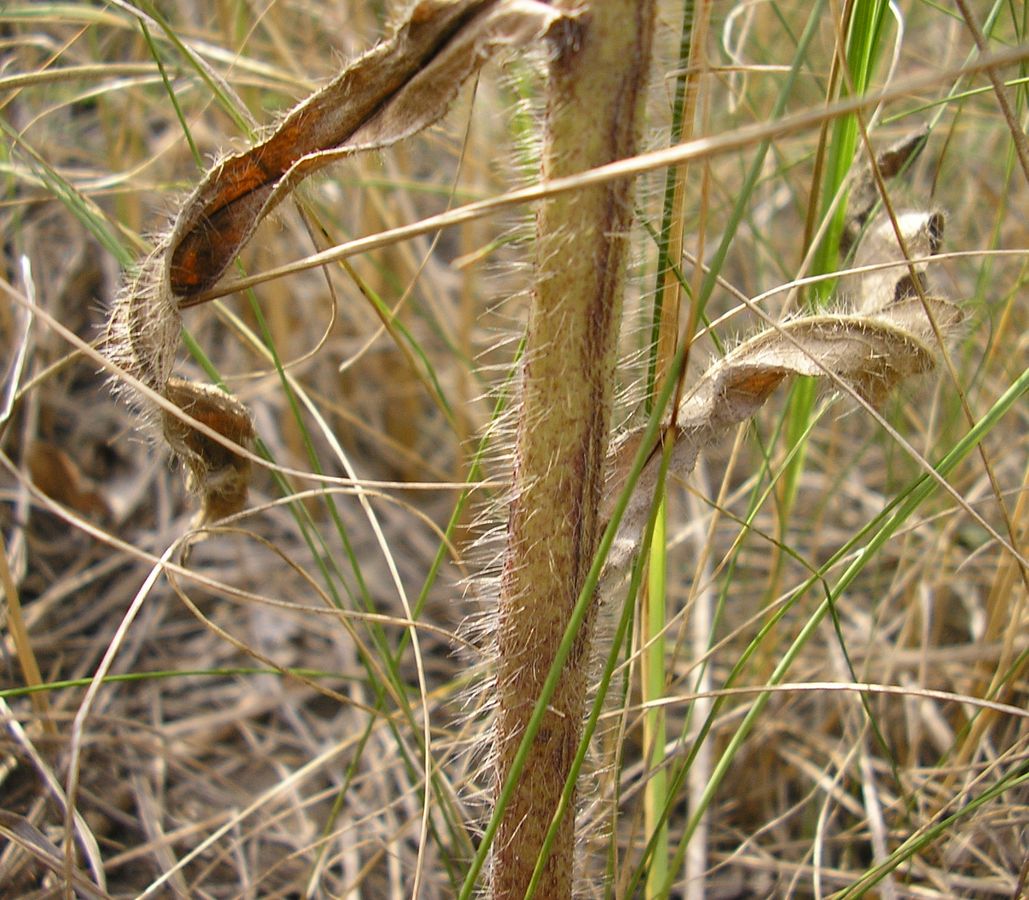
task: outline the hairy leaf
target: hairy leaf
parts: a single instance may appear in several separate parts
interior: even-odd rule
[[[925,296],[925,262],[914,267],[907,263],[896,266],[852,277],[860,312],[803,316],[765,330],[711,365],[681,402],[675,416],[664,430],[662,441],[673,441],[668,472],[683,478],[691,472],[701,451],[721,438],[728,429],[753,416],[772,393],[789,375],[824,377],[847,386],[872,405],[879,405],[901,380],[930,370],[935,362],[936,328],[946,335],[962,320],[960,310],[947,300]],[[648,448],[649,457],[630,497],[602,576],[601,593],[617,584],[640,544],[660,472],[663,444]],[[937,252],[944,221],[941,213],[904,212],[898,216],[903,243],[910,254],[928,256]],[[624,435],[611,455],[605,499],[605,517],[609,519],[642,443],[643,427]],[[904,259],[892,221],[878,219],[859,246],[857,254],[863,265],[899,263]]]
[[[390,39],[373,49],[289,113],[268,139],[240,155],[228,157],[214,167],[182,208],[169,240],[166,275],[172,296],[186,298],[212,286],[232,262],[261,219],[306,176],[335,161],[358,152],[383,148],[424,129],[444,115],[462,85],[499,46],[522,44],[541,37],[560,14],[545,4],[528,0],[421,0]]]
[[[496,50],[542,39],[563,14],[537,0],[419,0],[391,37],[346,67],[335,79],[295,107],[263,141],[214,165],[183,205],[171,229],[118,297],[108,322],[106,344],[111,359],[149,389],[164,396],[185,413],[234,443],[247,448],[253,438],[252,423],[244,407],[222,391],[171,377],[180,333],[180,310],[219,279],[254,232],[261,219],[310,174],[351,154],[384,148],[431,125],[445,114],[461,87]],[[175,415],[155,409],[146,392],[138,392],[135,400],[149,419],[159,419],[165,440],[188,469],[190,486],[203,497],[198,525],[239,511],[245,503],[250,462]]]

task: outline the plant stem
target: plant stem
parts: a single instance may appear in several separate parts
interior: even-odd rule
[[[632,182],[623,180],[547,200],[538,208],[535,281],[523,366],[514,481],[497,623],[496,799],[501,795],[512,763],[592,561],[599,537],[599,507],[605,468],[622,291],[632,212]],[[554,4],[581,11],[573,30],[556,50],[550,66],[542,161],[543,179],[569,175],[634,155],[650,57],[655,0],[607,0],[582,7],[570,0]],[[492,876],[494,899],[523,897],[581,737],[594,616],[585,621],[497,831]],[[536,895],[559,900],[572,893],[574,821],[570,814],[562,821]]]

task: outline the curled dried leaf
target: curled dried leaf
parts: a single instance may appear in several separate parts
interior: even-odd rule
[[[693,469],[700,451],[729,429],[754,415],[772,393],[789,376],[826,377],[849,388],[873,406],[880,405],[901,380],[930,370],[935,364],[935,341],[955,328],[962,318],[959,309],[947,300],[927,296],[926,259],[939,251],[945,221],[941,211],[902,211],[893,219],[881,213],[866,225],[879,199],[878,181],[870,169],[857,178],[852,189],[851,210],[844,230],[844,250],[858,240],[854,267],[894,264],[841,279],[841,293],[855,301],[858,312],[804,316],[768,329],[746,341],[709,367],[687,394],[662,434],[662,444],[648,448],[649,456],[630,497],[602,576],[601,593],[617,582],[636,551],[647,520],[662,461],[662,451],[670,440],[669,472],[684,478]],[[643,428],[622,437],[611,453],[602,515],[609,520],[642,444]],[[882,152],[875,161],[881,177],[897,176],[923,147],[928,133],[922,129]]]
[[[538,0],[418,0],[391,37],[345,68],[335,79],[295,107],[263,142],[216,163],[185,202],[170,231],[121,292],[114,305],[107,325],[106,346],[111,359],[145,386],[234,443],[247,447],[254,434],[246,408],[221,391],[171,377],[180,331],[180,310],[220,279],[262,219],[308,175],[333,162],[359,152],[384,148],[429,126],[444,115],[462,86],[496,50],[542,39],[565,14]],[[245,502],[250,462],[175,416],[156,409],[146,390],[134,396],[144,415],[159,422],[166,441],[188,469],[190,486],[202,496],[201,525],[239,510]]]
[[[848,204],[848,213],[840,248],[845,255],[859,240],[862,231],[880,198],[877,178],[871,165],[866,165],[856,178],[851,188]],[[879,153],[875,159],[875,168],[883,179],[891,179],[902,173],[910,163],[916,159],[925,146],[930,130],[924,127],[905,136]]]
[[[262,218],[305,177],[331,163],[358,152],[381,149],[428,127],[444,115],[462,85],[498,47],[523,44],[541,37],[560,16],[551,6],[530,0],[421,0],[392,37],[354,62],[335,79],[290,112],[268,139],[240,155],[227,157],[214,167],[183,207],[170,236],[166,272],[170,294],[185,299],[209,289],[225,271]]]
[[[953,330],[962,317],[955,305],[939,298],[908,298],[893,304],[873,315],[855,314],[805,316],[767,330],[739,345],[733,352],[712,364],[680,404],[674,426],[665,430],[663,440],[675,442],[670,452],[669,473],[685,478],[692,470],[700,451],[720,438],[728,429],[753,416],[787,376],[826,376],[849,385],[861,398],[878,405],[901,380],[930,370],[934,366],[933,331],[925,312],[928,308],[941,331]],[[660,471],[662,446],[653,447],[627,506],[607,562],[600,591],[619,579],[639,545]],[[639,449],[644,429],[636,429],[619,442],[611,456],[603,514],[609,519]]]
[[[903,267],[880,269],[850,276],[841,285],[842,290],[859,297],[859,308],[865,312],[875,312],[905,298],[916,297],[928,291],[927,262],[905,262],[910,259],[924,259],[937,253],[942,243],[945,221],[944,216],[939,210],[927,211],[905,211],[897,214],[896,228],[893,221],[885,215],[878,216],[869,228],[855,255],[854,266],[859,267],[893,261],[905,263]]]
[[[163,435],[176,456],[187,466],[189,488],[201,496],[201,507],[194,524],[201,526],[241,511],[245,505],[250,478],[251,464],[248,458],[239,454],[173,413],[162,410]],[[234,444],[246,449],[251,447],[254,437],[253,423],[245,406],[235,398],[217,388],[172,377],[168,380],[165,396],[186,414]]]
[[[172,373],[181,330],[181,318],[177,307],[160,288],[161,248],[145,260],[124,284],[114,302],[106,325],[104,344],[107,355],[115,364],[142,383],[144,387],[160,394]],[[113,387],[116,392],[126,393],[145,417],[152,418],[156,412],[150,399],[142,392],[133,393],[130,385],[115,380]]]
[[[907,261],[936,255],[942,242],[945,220],[940,210],[902,210],[897,212],[895,221],[885,211],[871,218],[880,199],[878,174],[884,180],[896,177],[921,153],[928,137],[928,128],[921,128],[877,154],[874,167],[868,166],[859,174],[851,188],[848,213],[840,248],[845,254],[857,243],[852,266],[858,268],[897,261],[898,266],[848,276],[841,281],[841,294],[857,299],[860,312],[874,313],[899,300],[929,293],[925,262],[912,263]]]

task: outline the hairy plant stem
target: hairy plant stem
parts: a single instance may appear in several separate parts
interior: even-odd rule
[[[599,509],[607,450],[621,300],[632,213],[632,182],[622,180],[546,200],[538,209],[534,292],[527,333],[516,444],[514,487],[498,613],[496,792],[498,798],[595,553],[600,531]],[[655,0],[607,0],[586,5],[572,30],[558,46],[550,66],[542,159],[544,180],[569,175],[634,155],[650,58]],[[584,624],[496,833],[491,889],[496,900],[523,897],[581,736],[594,615]],[[551,899],[572,896],[574,821],[570,814],[562,822],[536,894]],[[572,0],[559,0],[553,5],[573,10],[582,6]]]

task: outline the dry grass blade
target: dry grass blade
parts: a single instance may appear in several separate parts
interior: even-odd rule
[[[1024,144],[1029,26],[1022,4],[916,0],[654,0],[653,65],[639,68],[640,145],[581,157],[609,105],[623,133],[633,119],[620,49],[582,80],[595,100],[559,106],[557,153],[542,153],[550,79],[590,54],[590,28],[614,20],[614,37],[651,5],[637,0],[276,0],[276,3],[14,0],[0,5],[0,896],[415,897],[441,900],[485,891],[502,846],[543,876],[543,858],[515,843],[526,834],[519,800],[487,855],[498,706],[517,726],[525,701],[501,692],[496,677],[537,697],[577,666],[584,702],[549,693],[532,715],[542,727],[528,743],[576,757],[555,810],[546,805],[553,836],[575,815],[573,853],[549,851],[575,896],[1008,898],[1026,893],[1029,229]],[[493,662],[498,632],[513,621],[527,625],[520,647],[554,647],[554,611],[575,603],[553,682],[538,655]],[[572,351],[577,293],[600,279],[610,288],[587,322],[591,335],[621,324],[616,348],[579,358]],[[511,780],[523,797],[540,798],[559,766],[530,755]],[[513,563],[502,617],[504,544],[515,505],[532,568]],[[600,551],[578,555],[578,573],[558,576],[565,547],[602,529]],[[598,495],[582,504],[539,486],[586,477]],[[590,453],[571,423],[609,389],[589,419]]]
[[[0,833],[9,843],[9,847],[19,847],[45,867],[55,874],[65,875],[66,871],[62,854],[59,848],[55,845],[29,821],[5,810],[0,810]],[[102,900],[110,900],[110,895],[98,887],[84,872],[73,869],[70,874],[70,882],[82,896]]]

